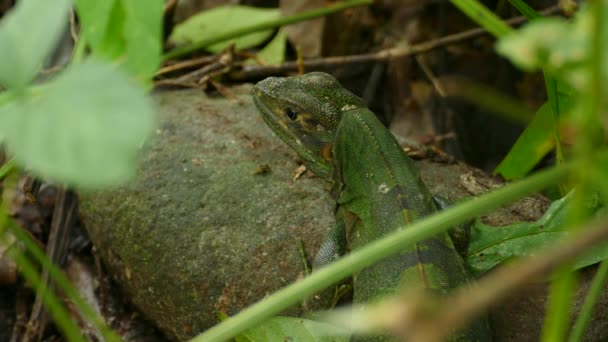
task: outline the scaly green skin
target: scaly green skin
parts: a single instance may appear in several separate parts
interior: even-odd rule
[[[336,226],[322,246],[315,260],[315,268],[336,260],[347,249],[356,249],[386,234],[399,229],[437,210],[433,197],[423,183],[411,159],[407,157],[392,135],[363,104],[362,100],[340,86],[336,79],[328,74],[316,72],[297,77],[268,78],[255,85],[254,100],[264,119],[277,135],[294,149],[312,171],[332,184],[332,192],[336,199]],[[469,278],[448,234],[444,233],[406,248],[400,253],[360,272],[354,278],[354,302],[363,303],[394,292],[396,288],[423,288],[443,293],[467,283]],[[485,322],[477,322],[453,339],[461,341],[488,341],[490,335]]]

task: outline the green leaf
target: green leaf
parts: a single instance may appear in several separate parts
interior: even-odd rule
[[[230,5],[215,8],[200,13],[191,17],[175,27],[170,39],[173,44],[180,45],[191,44],[195,42],[209,39],[215,36],[222,35],[239,29],[279,18],[280,14],[279,9],[265,9],[246,6]],[[261,44],[272,35],[273,30],[267,30],[242,36],[231,41],[215,44],[208,47],[207,50],[216,53],[221,51],[227,47],[230,43],[234,42],[237,50],[248,48]]]
[[[120,34],[123,29],[119,26],[122,22],[121,13],[120,0],[108,0],[104,1],[90,0],[75,0],[75,4],[80,22],[82,27],[81,32],[86,38],[87,42],[91,47],[95,53],[112,58],[119,55],[124,51],[124,42]]]
[[[118,60],[123,62],[128,72],[142,80],[147,80],[154,74],[161,62],[162,44],[162,30],[163,0],[113,0],[107,1],[85,0],[76,0],[79,17],[82,23],[83,33],[91,47],[94,55],[112,61]]]
[[[554,120],[551,106],[549,102],[545,102],[537,111],[534,117],[520,136],[507,155],[501,162],[494,171],[495,174],[499,174],[507,180],[520,179],[529,173],[547,153],[551,151],[555,145]],[[558,89],[558,103],[560,111],[562,115],[561,119],[567,119],[573,107],[573,100],[568,89],[563,87]]]
[[[125,0],[124,5],[125,13],[126,17],[125,22],[124,35],[126,40],[127,56],[127,69],[135,75],[145,80],[151,77],[156,71],[161,63],[162,55],[162,21],[164,0]]]
[[[569,51],[565,47],[574,43],[569,39],[574,38],[577,43],[573,48],[579,46],[582,41],[583,36],[579,33],[574,37],[570,37],[570,23],[564,19],[552,17],[550,18],[540,18],[531,22],[515,33],[510,34],[499,40],[496,47],[497,51],[510,59],[510,60],[521,68],[527,70],[533,70],[550,64],[556,67],[569,59],[560,53]],[[581,51],[578,51],[579,56],[583,57]]]
[[[521,13],[529,19],[536,19],[542,16],[532,8],[523,1],[521,0],[509,0],[510,3]]]
[[[481,3],[475,0],[450,0],[451,3],[458,8],[472,20],[474,21],[489,32],[496,37],[501,37],[512,31],[511,27],[495,14]]]
[[[507,155],[501,162],[493,172],[498,174],[508,180],[518,179],[523,177],[531,171],[544,156],[554,148],[553,117],[549,103],[545,102],[537,112],[533,119],[519,137]]]
[[[283,29],[280,29],[275,37],[259,52],[258,51],[258,56],[266,63],[272,65],[278,65],[284,62],[285,58],[285,55],[287,39],[286,35]]]
[[[154,106],[143,90],[118,69],[94,59],[90,59],[79,64],[73,65],[47,84],[39,94],[26,96],[0,109],[0,124],[7,148],[16,162],[33,173],[49,179],[84,188],[97,188],[116,184],[125,181],[134,175],[136,156],[144,141],[152,132],[154,125]]]
[[[474,275],[479,276],[501,263],[515,257],[533,256],[540,248],[554,243],[563,238],[567,238],[570,231],[565,225],[568,219],[569,211],[569,205],[573,196],[572,192],[559,200],[553,202],[545,214],[538,220],[534,222],[514,224],[501,227],[492,227],[477,221],[471,231],[469,250],[465,257],[465,261]],[[587,266],[608,258],[608,242],[595,248],[578,258],[574,264],[574,269]],[[591,198],[587,204],[591,211],[597,213],[605,211],[597,198]]]
[[[66,24],[70,1],[66,0],[57,0],[53,1],[43,0],[20,0],[16,5],[0,22],[0,51],[2,51],[2,61],[0,65],[0,83],[9,88],[19,89],[24,87],[32,81],[42,66],[45,59],[52,52],[62,33],[67,28]]]
[[[236,337],[236,342],[281,341],[311,341],[309,342],[326,341],[339,342],[341,341],[348,342],[350,337],[346,331],[332,325],[300,318],[284,317],[275,317],[258,326]]]

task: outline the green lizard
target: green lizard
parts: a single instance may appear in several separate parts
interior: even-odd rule
[[[315,72],[301,76],[281,78],[271,77],[256,84],[253,93],[254,100],[264,120],[277,135],[296,151],[310,170],[330,183],[336,202],[336,225],[320,248],[314,262],[314,269],[338,259],[348,249],[355,249],[436,211],[437,207],[432,195],[423,183],[411,159],[407,156],[391,134],[366,107],[361,99],[342,87],[334,77],[325,73]],[[467,283],[470,279],[448,234],[444,233],[411,246],[400,253],[356,274],[353,279],[354,289],[353,300],[357,303],[364,303],[395,291],[397,287],[421,287],[442,293]],[[468,330],[457,334],[453,340],[466,341],[488,341],[491,335],[484,321],[473,323]]]

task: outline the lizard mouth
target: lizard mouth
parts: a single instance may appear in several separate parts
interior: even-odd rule
[[[315,173],[323,178],[329,179],[330,175],[328,162],[331,158],[323,160],[321,157],[316,155],[311,147],[315,146],[309,135],[308,139],[306,135],[300,136],[285,123],[281,119],[280,115],[275,111],[278,100],[272,95],[272,91],[268,92],[269,90],[264,82],[268,82],[268,79],[254,86],[252,95],[255,104],[262,118],[275,134],[295,151],[307,166]]]

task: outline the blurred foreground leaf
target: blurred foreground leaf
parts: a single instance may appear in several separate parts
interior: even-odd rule
[[[121,183],[134,175],[136,156],[146,138],[150,136],[155,125],[154,107],[144,90],[118,69],[94,59],[90,59],[69,68],[48,83],[36,94],[31,94],[0,108],[0,136],[4,136],[6,147],[16,162],[35,174],[53,180],[84,188],[97,188]]]
[[[33,81],[42,66],[45,59],[53,50],[62,33],[67,27],[66,23],[70,2],[65,0],[48,1],[44,0],[21,0],[0,21],[0,50],[2,54],[2,63],[0,63],[0,83],[8,88],[18,89],[23,88]]]

